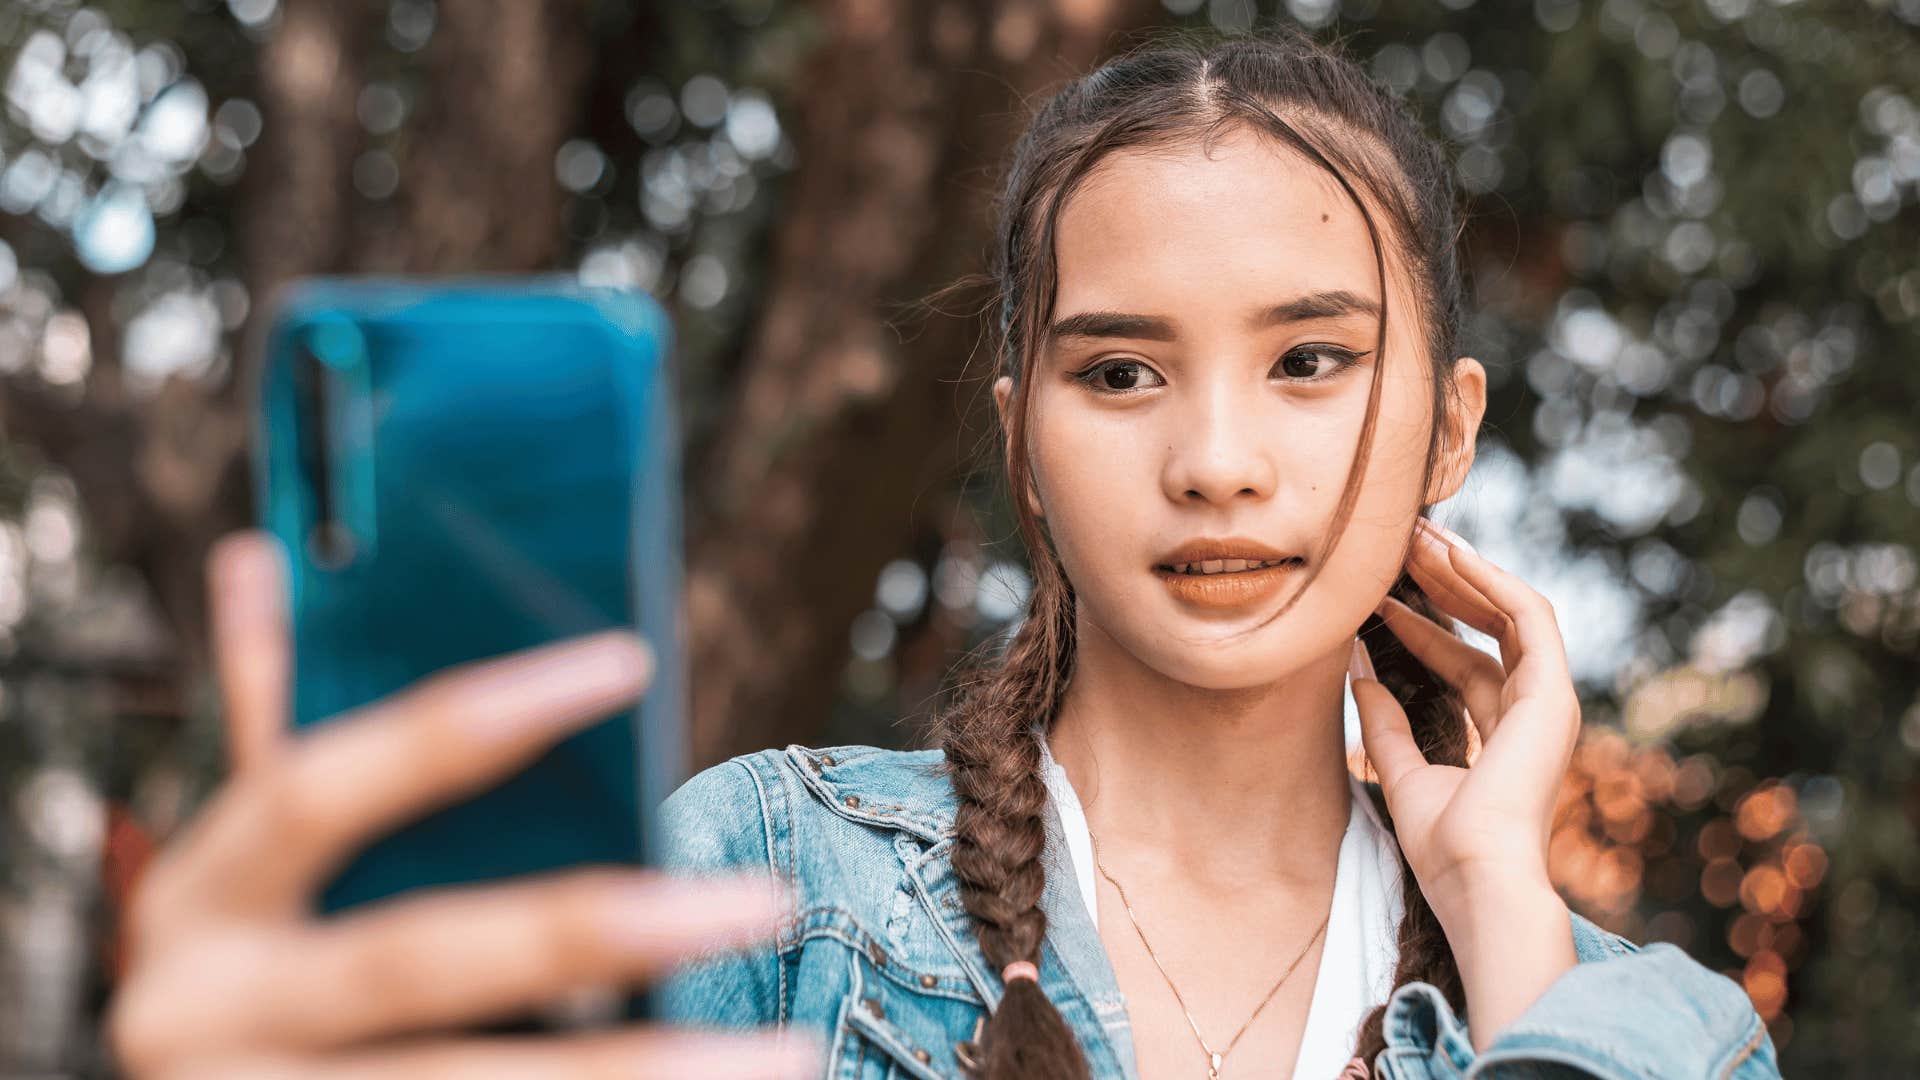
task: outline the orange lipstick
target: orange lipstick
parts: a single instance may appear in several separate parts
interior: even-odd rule
[[[1267,600],[1278,594],[1292,574],[1305,565],[1301,560],[1294,558],[1272,566],[1214,573],[1189,573],[1158,566],[1153,570],[1177,600],[1196,607],[1214,610],[1225,610],[1247,606]]]

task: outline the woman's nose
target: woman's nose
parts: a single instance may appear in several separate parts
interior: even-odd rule
[[[1204,501],[1225,504],[1236,498],[1265,499],[1273,494],[1277,477],[1272,426],[1275,422],[1262,395],[1223,381],[1195,388],[1182,409],[1172,410],[1173,427],[1166,435],[1167,447],[1162,483],[1169,498],[1177,502]]]

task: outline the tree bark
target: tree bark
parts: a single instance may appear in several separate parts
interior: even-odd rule
[[[555,159],[581,111],[592,52],[584,0],[463,0],[440,6],[435,34],[427,49],[430,95],[423,103],[407,153],[402,186],[390,211],[368,216],[368,226],[360,229],[357,262],[361,268],[412,274],[527,272],[552,269],[563,253],[565,195],[556,178]]]

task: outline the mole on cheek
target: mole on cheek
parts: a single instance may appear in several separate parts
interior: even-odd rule
[[[1321,222],[1325,223],[1330,220],[1330,215],[1326,213],[1322,213]]]

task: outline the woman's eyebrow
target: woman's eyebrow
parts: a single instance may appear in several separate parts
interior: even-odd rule
[[[1164,317],[1112,311],[1088,311],[1063,317],[1052,324],[1048,337],[1053,344],[1073,339],[1115,338],[1140,340],[1169,341],[1177,338],[1172,321]],[[1380,308],[1372,299],[1344,290],[1327,290],[1302,295],[1257,311],[1247,319],[1248,329],[1258,329],[1286,323],[1359,314],[1377,318]]]
[[[1256,314],[1248,320],[1249,328],[1255,329],[1284,323],[1359,314],[1378,319],[1380,306],[1371,299],[1345,290],[1331,290],[1306,294],[1276,305]]]

